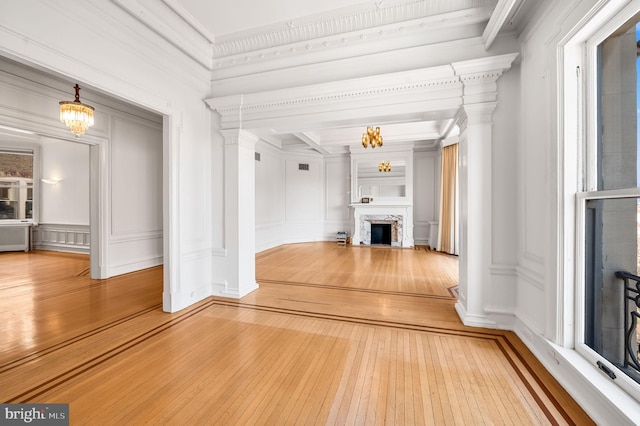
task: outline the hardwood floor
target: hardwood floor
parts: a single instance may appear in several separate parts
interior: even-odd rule
[[[155,268],[102,281],[87,278],[88,257],[46,252],[0,253],[0,402],[70,403],[71,424],[276,424],[465,424],[591,424],[589,419],[511,332],[463,327],[453,308],[455,301],[447,289],[455,282],[455,258],[422,250],[343,247],[326,242],[283,246],[257,255],[256,268],[260,289],[240,300],[211,297],[174,315],[161,312],[162,269]]]
[[[256,262],[256,274],[261,282],[274,281],[353,290],[353,289],[391,293],[451,297],[450,287],[457,285],[457,257],[433,251],[429,253],[423,246],[415,250],[407,249],[390,249],[386,247],[362,247],[344,246],[328,243],[307,243],[281,246],[258,255]]]

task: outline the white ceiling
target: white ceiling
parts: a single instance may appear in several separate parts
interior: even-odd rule
[[[298,27],[387,8],[401,7],[420,11],[406,22],[415,22],[415,17],[441,16],[441,21],[430,20],[428,24],[422,23],[419,33],[412,33],[417,43],[431,43],[435,41],[423,41],[431,37],[448,37],[452,40],[474,36],[481,37],[492,13],[499,8],[503,15],[497,29],[514,22],[514,16],[526,0],[383,0],[364,2],[360,0],[233,0],[173,0],[206,29],[215,46],[249,46],[257,39],[269,39],[261,36],[278,33],[283,34]],[[284,150],[293,151],[315,151],[325,154],[345,152],[359,144],[366,125],[381,126],[385,144],[413,143],[418,146],[433,147],[452,130],[451,122],[455,111],[446,111],[446,113],[426,115],[412,122],[366,123],[353,123],[349,126],[339,122],[322,129],[272,129],[256,134],[262,139]],[[216,61],[225,63],[224,73],[234,66],[246,66],[247,57],[265,46],[248,47],[245,51],[219,56]],[[474,20],[468,24],[472,30],[461,30],[462,26],[458,21],[455,28],[457,36],[450,36],[451,27],[442,27],[450,16],[442,14],[455,12],[458,19]],[[440,27],[429,33],[432,22],[437,22]],[[367,29],[378,28],[383,32],[379,23],[374,23]],[[319,40],[307,39],[300,42],[309,43]],[[268,45],[269,50],[283,47]],[[479,13],[484,13],[486,17],[478,18]],[[442,32],[433,36],[434,31]],[[389,24],[384,29],[388,32]],[[466,16],[464,10],[470,11]]]

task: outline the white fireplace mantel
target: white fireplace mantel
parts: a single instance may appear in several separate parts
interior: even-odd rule
[[[392,246],[403,247],[414,247],[413,232],[413,206],[409,204],[385,204],[363,203],[355,203],[350,205],[354,213],[352,245],[370,245],[370,235],[368,235],[366,230],[370,228],[371,222],[387,222],[396,223],[398,229],[397,236],[397,241],[392,241]]]

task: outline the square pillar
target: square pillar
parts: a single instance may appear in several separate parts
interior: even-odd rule
[[[459,297],[456,309],[465,324],[484,327],[495,327],[495,322],[489,319],[484,309],[491,288],[490,275],[492,244],[492,177],[491,173],[492,161],[492,127],[491,116],[496,106],[495,102],[464,105],[464,118],[461,124],[459,155],[460,225],[459,280]]]
[[[487,58],[451,63],[463,86],[462,104],[456,121],[460,129],[459,146],[460,249],[459,254],[459,297],[455,307],[465,325],[494,328],[498,325],[485,308],[490,305],[492,292],[491,272],[492,260],[492,154],[493,148],[492,115],[497,105],[498,86],[497,81],[504,71],[509,69],[518,54],[507,54]]]
[[[233,129],[221,131],[225,139],[224,156],[224,225],[225,232],[224,239],[227,256],[225,271],[225,289],[220,296],[240,298],[258,288],[255,277],[255,145],[258,140],[256,136],[244,130]]]

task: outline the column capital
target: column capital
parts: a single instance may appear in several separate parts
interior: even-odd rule
[[[475,124],[490,123],[492,122],[492,115],[497,105],[497,102],[483,102],[485,103],[467,104],[463,105],[464,113],[466,117],[465,123],[467,126]]]
[[[518,53],[508,54],[451,63],[455,73],[463,84],[463,100],[465,105],[468,104],[497,101],[497,81],[504,71],[508,70],[511,66],[512,62],[517,58]]]
[[[224,129],[220,131],[224,138],[225,145],[237,145],[252,149],[255,149],[255,145],[258,141],[259,137],[245,130],[239,129]]]
[[[454,118],[454,123],[458,126],[460,134],[464,133],[467,127],[468,123],[468,117],[465,110],[463,105],[463,107],[459,108]]]
[[[492,115],[498,103],[494,102],[482,102],[484,103],[468,104],[463,105],[458,111],[454,119],[455,124],[459,127],[461,134],[465,132],[470,125],[481,124],[492,124]]]

